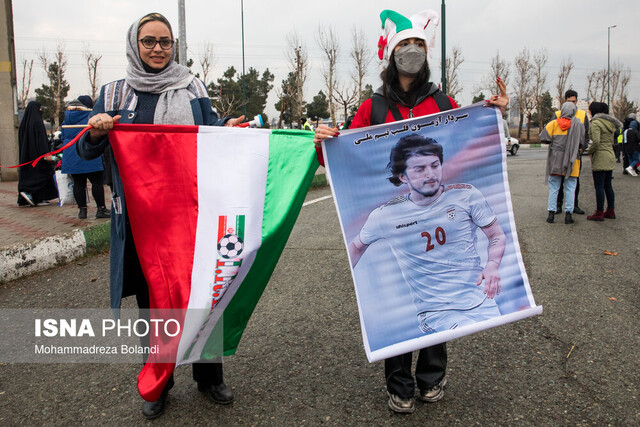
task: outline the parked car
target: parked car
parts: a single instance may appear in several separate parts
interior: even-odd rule
[[[512,137],[508,137],[507,139],[506,137],[506,150],[510,152],[511,154],[515,156],[518,151],[520,146],[519,142],[516,138]]]

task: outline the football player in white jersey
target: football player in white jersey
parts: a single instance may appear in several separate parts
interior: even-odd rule
[[[500,291],[499,267],[505,249],[506,237],[495,216],[481,192],[469,184],[442,185],[443,148],[436,140],[416,134],[402,137],[391,151],[388,167],[391,171],[390,181],[397,186],[406,184],[410,191],[373,210],[360,232],[349,244],[349,255],[354,268],[370,244],[385,238],[397,260],[405,280],[409,286],[417,311],[420,328],[424,334],[446,330],[500,316],[500,312],[494,298]],[[476,249],[478,226],[489,240],[487,261],[483,267]]]

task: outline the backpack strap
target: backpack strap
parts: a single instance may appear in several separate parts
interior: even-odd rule
[[[452,106],[450,98],[440,90],[439,89],[432,95],[436,104],[441,112],[451,110]]]
[[[370,121],[370,125],[375,125],[382,124],[386,122],[387,114],[390,110],[395,121],[404,120],[399,110],[395,104],[390,105],[384,97],[380,94],[374,93],[372,97],[372,105]]]

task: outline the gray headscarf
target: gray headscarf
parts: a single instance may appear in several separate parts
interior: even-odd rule
[[[561,107],[561,118],[571,119],[571,125],[567,133],[567,143],[565,147],[563,158],[563,164],[566,168],[566,172],[565,177],[568,178],[571,173],[574,161],[578,158],[578,154],[580,143],[584,138],[584,126],[580,120],[575,117],[577,110],[577,106],[572,102],[565,102]]]
[[[127,72],[125,79],[128,84],[138,91],[160,95],[154,114],[154,124],[182,124],[187,125],[194,124],[194,120],[187,89],[194,77],[190,72],[188,67],[179,64],[174,61],[175,55],[175,48],[172,52],[170,61],[166,68],[155,74],[146,71],[140,58],[138,47],[138,25],[141,19],[137,19],[130,27],[127,35],[126,56],[128,61]]]

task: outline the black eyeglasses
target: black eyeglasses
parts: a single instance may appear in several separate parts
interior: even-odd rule
[[[161,49],[166,50],[170,50],[174,44],[174,40],[168,39],[162,39],[158,40],[154,38],[150,37],[146,37],[139,40],[146,49],[152,49],[158,44],[160,45]]]

